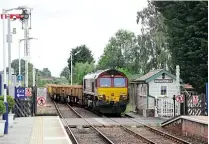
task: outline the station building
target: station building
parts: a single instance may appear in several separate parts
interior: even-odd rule
[[[156,69],[158,70],[153,70],[142,76],[130,82],[129,95],[129,99],[131,106],[132,104],[133,111],[137,112],[139,115],[148,116],[156,116],[156,117],[160,116],[165,117],[169,117],[173,115],[173,107],[174,109],[173,102],[173,95],[175,95],[178,93],[178,89],[176,83],[176,76],[163,69]],[[177,102],[176,105],[176,112],[178,112],[179,107]],[[181,78],[179,82],[182,82]]]

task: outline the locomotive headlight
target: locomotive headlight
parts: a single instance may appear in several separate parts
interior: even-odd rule
[[[106,98],[104,94],[102,95],[97,96],[99,97],[99,100],[105,100]]]
[[[121,95],[120,98],[122,100],[126,100],[127,98],[127,96],[125,95]]]

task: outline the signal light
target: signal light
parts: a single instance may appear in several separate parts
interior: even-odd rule
[[[22,10],[22,13],[20,17],[20,20],[23,21],[26,19],[29,19],[29,15],[27,11],[28,10]]]

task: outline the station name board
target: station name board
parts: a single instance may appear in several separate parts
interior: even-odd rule
[[[173,79],[155,79],[154,82],[157,83],[173,83]]]

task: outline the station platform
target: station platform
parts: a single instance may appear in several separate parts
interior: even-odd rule
[[[59,117],[57,116],[49,116],[43,117],[32,117],[16,118],[14,124],[12,128],[9,128],[9,130],[8,134],[3,136],[4,137],[0,137],[0,143],[5,144],[59,144],[70,144],[72,143],[69,138],[63,126]]]
[[[204,141],[208,141],[208,116],[190,116],[180,115],[182,116],[175,117],[162,123],[161,126],[164,127],[178,127],[178,124],[180,127],[178,128],[180,128],[183,134],[197,137],[206,140]]]

